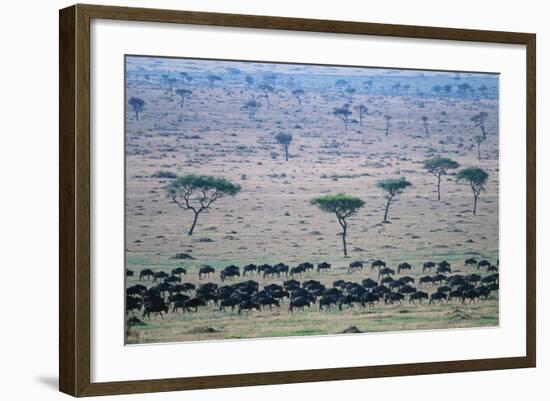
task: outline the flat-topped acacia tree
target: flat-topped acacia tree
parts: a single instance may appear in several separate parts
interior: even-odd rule
[[[187,89],[178,88],[175,92],[181,99],[180,104],[180,108],[183,108],[184,103],[185,99],[191,96],[193,92],[191,90]]]
[[[359,119],[360,127],[363,127],[363,119],[366,114],[367,116],[368,110],[368,109],[365,105],[361,104],[355,107],[355,109],[359,115]]]
[[[448,170],[455,169],[459,167],[459,163],[449,158],[440,157],[436,157],[424,161],[424,168],[431,174],[437,178],[437,187],[438,201],[441,200],[441,190],[440,192],[441,184],[441,177],[447,174]]]
[[[213,89],[216,81],[222,81],[223,79],[219,76],[212,74],[210,74],[206,77],[209,83],[210,89]]]
[[[386,179],[378,181],[376,186],[386,192],[386,202],[383,223],[389,223],[388,216],[389,209],[391,204],[397,201],[396,196],[400,195],[406,188],[412,185],[412,183],[408,181],[403,177],[395,179]]]
[[[288,150],[289,146],[293,139],[292,134],[291,134],[280,132],[275,136],[276,142],[283,146],[285,153],[285,160],[288,161]]]
[[[486,140],[487,135],[485,127],[485,124],[488,117],[488,113],[486,112],[481,112],[471,117],[471,121],[478,127],[481,129],[483,141]]]
[[[241,190],[240,186],[225,178],[202,175],[188,174],[190,175],[180,176],[175,179],[169,184],[165,188],[167,195],[176,205],[185,210],[191,210],[194,214],[193,221],[187,235],[192,235],[196,225],[199,215],[203,212],[211,208],[214,203],[220,198],[230,196],[234,196]]]
[[[332,114],[341,119],[343,122],[346,130],[348,129],[349,121],[349,117],[352,113],[349,109],[349,105],[345,103],[342,107],[334,108]]]
[[[425,131],[425,135],[428,136],[429,136],[428,121],[428,117],[426,116],[422,116],[421,119],[422,120]]]
[[[274,88],[272,85],[266,84],[262,84],[258,86],[260,87],[259,88],[264,94],[264,96],[266,100],[267,106],[267,108],[270,108],[269,92],[270,93],[274,92]]]
[[[301,99],[302,96],[304,96],[305,92],[303,89],[297,88],[299,89],[295,89],[292,91],[292,95],[297,99],[299,108],[301,109],[302,104]]]
[[[144,110],[145,102],[144,100],[138,97],[131,97],[128,102],[128,103],[132,108],[135,114],[137,122],[138,120],[139,122],[139,113],[143,111]]]
[[[321,211],[335,214],[343,232],[341,233],[343,245],[343,250],[344,256],[347,256],[347,244],[346,240],[348,227],[348,218],[356,214],[360,208],[364,206],[365,202],[361,199],[357,197],[341,193],[337,194],[320,196],[311,200],[312,204],[317,206]]]
[[[460,181],[466,181],[470,186],[472,190],[474,197],[473,210],[473,214],[476,215],[478,198],[481,192],[481,191],[485,190],[485,185],[487,181],[489,174],[481,168],[472,167],[461,170],[456,177]]]

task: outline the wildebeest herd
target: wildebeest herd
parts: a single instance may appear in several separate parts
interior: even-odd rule
[[[126,313],[134,315],[140,311],[144,317],[174,313],[195,313],[201,308],[209,308],[222,312],[230,310],[240,315],[246,312],[285,307],[290,314],[317,305],[319,311],[344,310],[350,308],[373,308],[378,305],[393,305],[405,302],[416,305],[426,301],[430,304],[473,303],[486,300],[491,296],[498,296],[499,284],[498,259],[495,266],[488,261],[470,258],[465,261],[464,268],[474,270],[469,274],[454,274],[450,263],[446,261],[422,263],[422,272],[430,271],[430,275],[420,276],[417,283],[415,278],[405,275],[397,278],[393,275],[414,269],[412,265],[406,262],[398,264],[397,269],[389,268],[383,260],[375,260],[368,263],[357,261],[350,263],[347,269],[349,273],[362,271],[365,265],[369,266],[371,271],[377,272],[377,279],[368,277],[359,281],[335,280],[331,287],[311,278],[304,279],[303,275],[309,272],[320,275],[332,268],[331,263],[323,262],[316,264],[305,262],[293,267],[280,263],[273,265],[263,264],[259,265],[249,264],[241,268],[235,265],[229,265],[219,271],[220,285],[206,280],[217,273],[212,266],[201,266],[198,270],[199,279],[204,283],[198,285],[184,281],[188,269],[180,267],[173,269],[169,272],[144,269],[139,272],[139,283],[126,289]],[[255,278],[282,280],[277,283],[260,284]],[[134,277],[134,271],[126,269],[126,277]],[[242,277],[244,281],[235,281]],[[432,268],[435,274],[431,275]]]

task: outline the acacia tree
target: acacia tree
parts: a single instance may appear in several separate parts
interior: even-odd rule
[[[386,127],[385,136],[387,137],[389,134],[389,130],[391,126],[391,122],[392,116],[388,115],[385,115],[384,118],[386,122]]]
[[[193,92],[191,90],[178,88],[179,89],[176,89],[175,93],[181,97],[180,108],[183,108],[184,103],[185,99],[191,96]]]
[[[175,77],[169,77],[165,79],[168,85],[168,90],[171,97],[173,94],[173,89],[176,82],[177,81]]]
[[[185,210],[191,210],[194,214],[192,224],[187,235],[192,235],[196,225],[199,215],[203,212],[211,208],[214,202],[223,197],[228,196],[234,196],[241,190],[240,186],[225,178],[202,175],[191,174],[178,177],[165,187],[167,195],[176,205]]]
[[[145,102],[144,100],[138,97],[131,97],[128,102],[128,103],[132,108],[135,114],[137,122],[138,120],[139,122],[139,113],[143,111],[144,110]]]
[[[283,146],[283,147],[285,151],[285,160],[288,161],[288,150],[289,146],[292,141],[293,138],[291,134],[281,132],[276,135],[275,138],[277,142],[278,143]]]
[[[486,112],[481,112],[471,117],[471,121],[478,127],[481,129],[483,140],[484,141],[486,140],[486,136],[485,123],[488,117],[488,113]]]
[[[356,214],[358,210],[364,206],[365,202],[361,199],[357,197],[341,193],[340,194],[319,196],[311,200],[312,204],[317,206],[321,211],[335,214],[342,229],[341,237],[342,235],[343,250],[344,256],[347,256],[347,244],[346,240],[348,228],[348,218]]]
[[[259,88],[264,94],[265,99],[266,97],[267,107],[270,108],[269,93],[271,93],[274,91],[274,87],[272,85],[266,84],[261,84],[260,86],[259,84]]]
[[[301,102],[301,98],[305,93],[303,89],[299,89],[299,88],[292,91],[292,95],[295,96],[298,102],[298,104],[301,110],[302,103]]]
[[[473,139],[477,146],[477,151],[478,159],[480,162],[481,158],[481,152],[480,148],[482,143],[485,141],[484,137],[480,135],[476,135]]]
[[[421,119],[422,120],[425,131],[426,136],[429,136],[428,121],[428,117],[426,116],[422,116]]]
[[[256,113],[259,109],[261,107],[261,103],[255,99],[253,98],[244,103],[242,107],[242,109],[247,111],[249,114],[249,119],[253,119],[254,118]]]
[[[359,116],[360,127],[363,127],[363,118],[368,112],[368,108],[362,104],[359,105],[355,107],[355,109],[357,112]]]
[[[431,159],[424,161],[424,167],[426,170],[437,178],[437,186],[438,202],[441,198],[441,194],[440,190],[441,182],[441,177],[447,174],[448,170],[455,169],[459,167],[459,163],[451,159],[442,157],[436,157]]]
[[[471,167],[472,168],[467,168],[460,171],[457,176],[458,180],[467,182],[470,186],[474,195],[473,214],[476,215],[477,205],[478,198],[481,192],[481,191],[485,190],[485,185],[487,181],[489,174],[481,168]]]
[[[408,181],[403,177],[396,179],[386,179],[378,181],[376,186],[386,192],[386,202],[383,223],[389,223],[388,216],[389,209],[391,204],[397,201],[396,196],[400,195],[406,188],[412,185],[412,183]]]
[[[245,81],[247,84],[249,89],[250,87],[251,89],[251,87],[254,83],[254,78],[252,76],[248,75],[245,77]]]
[[[349,116],[353,113],[349,110],[349,106],[350,105],[346,104],[341,107],[337,108],[334,108],[332,114],[341,119],[343,122],[346,130],[348,129],[349,121]]]
[[[212,74],[211,74],[206,77],[209,83],[210,89],[213,89],[216,81],[220,81],[224,80],[220,77],[216,75]]]

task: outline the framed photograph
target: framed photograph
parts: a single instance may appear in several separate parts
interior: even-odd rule
[[[133,393],[533,367],[536,361],[535,268],[535,34],[179,11],[76,5],[60,11],[60,391],[76,396]]]

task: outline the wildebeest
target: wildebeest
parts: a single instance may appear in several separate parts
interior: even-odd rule
[[[379,271],[378,278],[395,274],[395,272],[393,269],[389,268],[381,268]]]
[[[487,272],[498,272],[498,267],[494,265],[492,265],[487,268]]]
[[[261,311],[261,308],[259,304],[252,301],[244,301],[239,304],[238,309],[238,314],[240,314],[244,311],[250,311],[254,310]]]
[[[443,292],[434,292],[436,293],[432,293],[430,296],[429,304],[433,304],[435,301],[439,301],[441,303],[442,301],[447,299],[447,294]]]
[[[288,291],[289,291],[293,289],[300,288],[300,282],[296,280],[292,279],[288,280],[283,282],[283,288]]]
[[[186,301],[184,304],[185,309],[186,309],[189,313],[191,308],[192,309],[196,312],[198,311],[198,307],[202,306],[206,306],[206,300],[202,298],[196,297],[195,297]]]
[[[134,276],[134,272],[131,270],[126,268],[125,273],[126,271],[126,277],[132,277]]]
[[[378,285],[377,282],[370,278],[367,278],[363,280],[362,283],[363,286],[368,289],[371,289],[377,286]]]
[[[181,267],[177,267],[177,268],[171,270],[171,274],[173,275],[177,275],[177,276],[181,277],[182,274],[185,275],[187,274],[187,270],[186,269]]]
[[[479,299],[479,293],[474,289],[469,289],[471,290],[463,291],[462,294],[462,304],[464,304],[466,300],[467,299],[468,299],[470,303],[475,303],[475,299]]]
[[[331,268],[331,264],[326,262],[322,262],[317,264],[317,272],[319,273],[324,270],[330,270]]]
[[[420,277],[419,282],[419,287],[423,287],[421,286],[426,285],[428,286],[432,284],[433,282],[433,280],[431,276],[422,276],[424,277]]]
[[[498,273],[494,273],[481,279],[481,282],[485,284],[498,283],[499,278],[499,274]]]
[[[398,302],[401,304],[404,299],[404,295],[400,293],[391,292],[393,293],[389,293],[385,294],[384,299],[385,304],[393,304],[394,302]]]
[[[146,269],[141,270],[139,276],[139,280],[152,278],[154,274],[154,272],[150,269],[146,268]]]
[[[428,297],[428,293],[421,291],[417,291],[415,292],[410,294],[409,299],[409,303],[417,304],[415,302],[417,299],[420,304],[422,301],[422,299],[424,299],[428,300],[429,296]]]
[[[371,271],[376,269],[377,268],[381,268],[386,267],[386,263],[384,261],[380,260],[376,260],[371,263]]]
[[[281,307],[280,306],[280,304],[278,300],[271,296],[262,296],[264,297],[259,297],[256,302],[260,307],[265,306],[269,306],[270,310],[271,310],[273,306]]]
[[[324,306],[328,310],[330,310],[332,306],[336,306],[338,302],[338,297],[334,295],[323,295],[319,300],[319,310],[322,311]]]
[[[143,307],[144,308],[143,313],[143,317],[147,316],[147,317],[151,318],[151,312],[155,315],[160,315],[163,319],[163,313],[167,313],[170,307],[163,301],[162,297],[154,296],[144,298]]]
[[[199,280],[205,277],[209,277],[211,273],[212,274],[215,273],[215,269],[213,267],[206,265],[205,266],[201,266],[199,269]]]
[[[303,271],[307,272],[314,269],[314,265],[312,263],[308,262],[302,262],[304,263],[300,263],[299,266],[300,267],[304,270]]]
[[[250,274],[256,273],[257,271],[258,270],[256,265],[254,264],[249,264],[243,267],[243,277],[246,276],[247,273]]]
[[[289,266],[283,263],[279,263],[274,266],[278,277],[281,277],[279,276],[283,275],[286,277],[288,277],[289,270]]]
[[[135,310],[139,311],[140,310],[142,306],[142,302],[139,298],[132,296],[127,295],[126,298],[126,314],[129,314],[131,311],[134,316],[135,316],[135,314],[134,310]]]
[[[403,262],[405,263],[400,263],[398,266],[398,271],[397,269],[398,274],[403,270],[411,270],[412,268],[412,267],[409,263]]]
[[[438,265],[436,272],[439,273],[451,273],[451,268],[450,263],[444,260],[445,261],[440,262]]]
[[[167,273],[163,271],[158,271],[153,274],[153,282],[155,282],[160,279],[161,280],[163,280],[169,276],[168,273]]]
[[[430,261],[427,262],[423,263],[423,266],[422,271],[425,272],[426,270],[430,270],[431,273],[431,269],[435,267],[435,263]]]
[[[231,312],[233,312],[236,306],[241,302],[239,298],[235,297],[229,297],[231,298],[227,298],[220,300],[219,305],[219,311],[226,311],[225,307],[231,307]]]
[[[473,267],[471,268],[476,267],[478,261],[474,258],[468,258],[470,259],[466,259],[465,262],[464,267],[466,268]]]
[[[293,275],[300,275],[300,276],[305,272],[305,268],[300,266],[292,267],[290,270],[290,276],[293,277],[295,276]]]
[[[485,260],[480,260],[477,265],[477,269],[483,268],[487,268],[492,264],[489,261]]]
[[[290,300],[289,306],[289,312],[293,313],[292,312],[296,309],[297,310],[301,310],[303,311],[306,306],[310,308],[311,302],[311,301],[305,297],[300,296]]]
[[[481,280],[481,276],[476,274],[471,274],[464,277],[464,280],[470,283],[475,284]]]
[[[226,266],[220,273],[220,278],[222,282],[229,278],[230,279],[232,279],[236,277],[240,277],[240,268],[234,265],[229,265],[231,266]]]
[[[177,283],[181,282],[181,278],[178,276],[173,275],[166,277],[164,281],[166,283]]]
[[[361,306],[369,305],[370,307],[374,307],[374,303],[375,303],[379,302],[380,298],[378,294],[372,293],[366,293],[361,296],[360,300],[361,302]]]
[[[140,295],[145,291],[147,290],[147,287],[144,286],[139,284],[136,284],[126,289],[126,294],[129,295]]]
[[[348,267],[348,272],[352,272],[358,270],[362,270],[363,268],[363,262],[359,261],[353,261],[355,262],[351,262]]]

